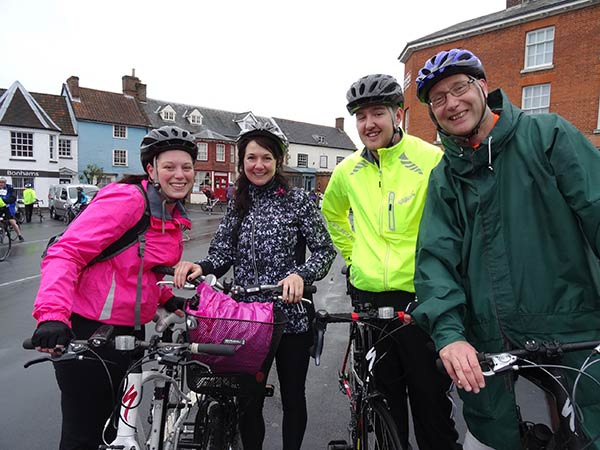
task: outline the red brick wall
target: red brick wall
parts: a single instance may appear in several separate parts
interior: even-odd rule
[[[523,86],[551,83],[550,112],[557,113],[572,123],[588,137],[596,147],[600,147],[600,134],[593,134],[597,126],[600,92],[600,4],[570,12],[517,25],[414,52],[405,64],[405,75],[410,74],[411,81],[405,93],[405,105],[410,111],[409,132],[431,142],[435,140],[436,132],[427,111],[427,107],[417,101],[414,81],[425,61],[439,51],[461,46],[473,51],[483,62],[490,90],[501,87],[516,106],[520,107]],[[553,68],[541,71],[521,73],[524,66],[526,32],[555,25]]]

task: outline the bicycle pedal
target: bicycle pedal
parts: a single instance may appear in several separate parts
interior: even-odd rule
[[[328,445],[327,450],[352,450],[351,446],[349,446],[345,440],[333,440],[328,443]]]
[[[273,397],[275,389],[273,385],[269,384],[266,384],[268,385],[265,385],[265,397]]]

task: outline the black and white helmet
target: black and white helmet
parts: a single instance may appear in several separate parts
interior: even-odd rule
[[[282,156],[286,154],[289,144],[287,137],[281,132],[281,130],[270,121],[259,121],[256,123],[251,125],[247,128],[241,130],[237,138],[236,143],[238,146],[241,140],[249,140],[257,136],[264,136],[275,140],[280,148],[282,153]]]
[[[356,111],[365,106],[379,104],[402,107],[404,100],[402,89],[400,85],[393,76],[382,74],[373,74],[362,77],[352,84],[346,95],[347,101],[347,108],[350,114],[354,115]]]
[[[193,162],[197,159],[198,149],[193,134],[181,128],[174,126],[165,126],[151,130],[143,139],[140,148],[140,157],[143,168],[146,170],[147,165],[153,163],[155,157],[161,153],[168,150],[181,150],[191,154]]]

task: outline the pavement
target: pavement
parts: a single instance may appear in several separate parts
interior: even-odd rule
[[[192,230],[185,231],[186,240],[195,239],[210,238],[214,233],[224,214],[216,211],[211,216],[201,210],[199,205],[187,205],[188,214],[192,223]],[[47,239],[52,236],[61,233],[65,228],[64,223],[60,220],[54,220],[50,218],[47,208],[42,208],[44,219],[40,224],[38,216],[34,215],[31,223],[25,223],[21,225],[22,232],[26,242]]]

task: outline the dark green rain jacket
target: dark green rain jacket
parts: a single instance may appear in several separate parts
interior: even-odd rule
[[[420,305],[413,314],[418,324],[431,334],[438,350],[455,341],[467,340],[479,351],[496,352],[512,346],[520,347],[528,340],[556,339],[566,342],[600,338],[600,267],[598,261],[600,246],[600,152],[572,125],[555,114],[527,115],[510,103],[502,90],[489,94],[488,105],[500,118],[478,149],[460,146],[446,136],[442,136],[446,154],[431,175],[417,246],[415,286]],[[481,441],[499,450],[519,449],[516,411],[512,375],[486,377],[486,387],[479,394],[459,393],[464,402],[463,412],[470,431]],[[595,436],[600,430],[600,387],[587,380],[578,387],[576,403],[597,402],[584,408],[585,427]],[[578,368],[589,352],[567,354],[562,361]]]

